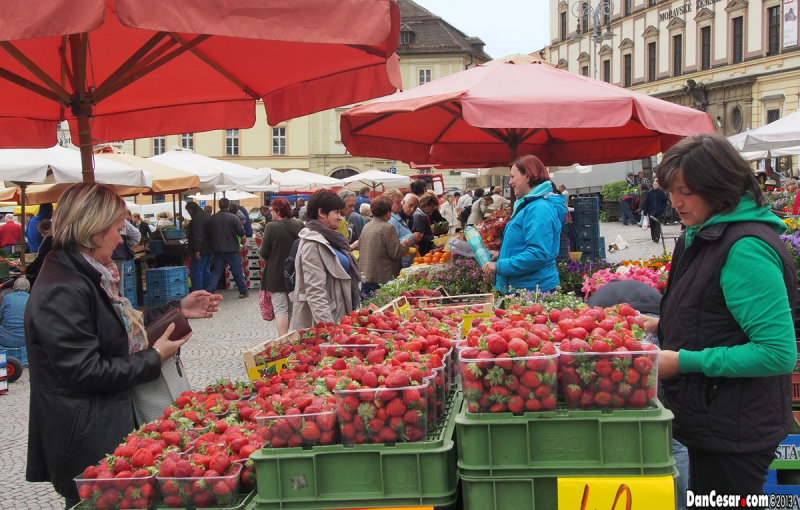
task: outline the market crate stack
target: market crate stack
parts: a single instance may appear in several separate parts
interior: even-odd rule
[[[242,268],[245,279],[246,285],[248,289],[256,289],[260,288],[261,275],[264,265],[264,260],[260,258],[259,252],[261,241],[261,237],[248,237],[245,240],[240,251],[242,262]],[[231,289],[236,288],[235,280],[229,268],[226,266],[225,273],[225,289]]]
[[[577,230],[578,240],[578,246],[574,249],[583,253],[583,259],[601,259],[605,258],[605,238],[599,236],[599,199],[596,197],[575,197],[574,204],[573,224]]]
[[[175,299],[181,299],[187,295],[189,291],[188,286],[188,272],[186,266],[170,266],[146,270],[146,291],[144,297],[147,308],[161,305]]]
[[[8,390],[7,365],[7,352],[4,350],[0,350],[0,394],[5,394]]]
[[[134,261],[132,260],[126,260],[123,265],[123,284],[124,286],[123,291],[124,297],[128,299],[134,308],[138,308],[138,303],[136,281],[136,275]]]

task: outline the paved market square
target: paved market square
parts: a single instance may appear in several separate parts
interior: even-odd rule
[[[260,315],[257,292],[251,292],[249,299],[238,299],[238,290],[222,291],[223,299],[219,313],[212,319],[190,321],[194,332],[193,337],[182,350],[182,359],[189,373],[193,388],[202,388],[220,378],[243,381],[247,378],[243,361],[243,351],[277,335],[275,323],[264,321]],[[48,483],[27,483],[24,478],[27,447],[27,432],[29,385],[29,376],[26,370],[18,381],[9,385],[9,393],[0,396],[0,471],[0,510],[32,509],[62,509],[64,503]],[[600,223],[600,235],[605,238],[606,247],[615,241],[618,234],[630,245],[627,249],[607,254],[606,259],[613,262],[648,258],[662,253],[662,245],[651,242],[649,231],[635,226],[622,226],[620,222]],[[680,233],[680,225],[671,224],[663,227],[666,249],[670,254],[674,247],[674,241]]]

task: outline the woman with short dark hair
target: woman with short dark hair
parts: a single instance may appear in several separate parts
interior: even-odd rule
[[[291,322],[291,329],[297,330],[310,327],[319,322],[336,322],[360,306],[360,291],[361,271],[345,236],[336,231],[341,218],[340,210],[345,207],[345,201],[334,192],[328,189],[321,189],[312,194],[308,201],[307,208],[309,220],[306,225],[299,233],[300,241],[295,261],[295,289],[289,294],[293,307]]]
[[[686,228],[676,244],[659,319],[645,318],[645,328],[658,334],[662,348],[658,361],[658,376],[663,379],[666,406],[674,412],[673,433],[676,439],[688,447],[690,467],[689,488],[696,493],[760,494],[778,443],[788,435],[793,422],[791,373],[798,359],[791,306],[796,302],[797,281],[793,259],[779,236],[787,226],[764,206],[761,190],[747,163],[724,137],[703,134],[687,137],[667,151],[657,171],[658,181],[670,195],[671,201]]]

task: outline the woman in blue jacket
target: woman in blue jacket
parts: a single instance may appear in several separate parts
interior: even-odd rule
[[[556,264],[562,227],[567,211],[564,196],[557,193],[545,166],[536,156],[528,155],[518,159],[511,165],[510,184],[518,198],[513,205],[512,217],[505,229],[503,240],[497,261],[485,263],[482,270],[488,274],[496,274],[496,287],[499,291],[508,293],[518,289],[553,291],[560,284]]]

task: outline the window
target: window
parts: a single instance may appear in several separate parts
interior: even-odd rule
[[[153,137],[153,156],[159,155],[164,153],[166,144],[164,136]]]
[[[432,69],[418,69],[418,86],[432,81]]]
[[[623,14],[627,16],[628,15],[632,13],[633,7],[632,9],[633,0],[624,0],[624,10]]]
[[[193,134],[181,134],[180,140],[181,144],[181,148],[194,151]]]
[[[775,6],[767,9],[768,23],[767,55],[774,55],[780,53],[780,6]]]
[[[624,70],[623,68],[624,83],[623,81],[625,87],[630,87],[632,84],[632,54],[627,54],[623,56],[623,64]]]
[[[286,155],[286,127],[272,127],[272,156],[282,155]]]
[[[153,204],[164,203],[165,201],[165,197],[162,193],[158,195],[153,195],[152,198],[152,202]]]
[[[673,36],[673,76],[680,76],[682,73],[682,55],[683,51],[682,42],[682,33],[677,35]]]
[[[581,67],[581,75],[584,76],[588,77],[589,75],[589,69],[588,65],[586,65]]]
[[[711,65],[711,26],[706,26],[701,29],[701,69],[706,70],[710,69]]]
[[[611,64],[610,60],[603,60],[602,64],[603,66],[603,78],[602,76],[603,81],[610,83],[611,81]]]
[[[767,124],[771,123],[779,119],[780,117],[780,110],[776,109],[769,109],[771,110],[767,110]]]
[[[399,41],[401,45],[406,45],[411,44],[412,40],[412,32],[407,30],[403,30],[400,34],[400,39]]]
[[[560,40],[564,42],[567,38],[567,13],[562,11],[559,15],[559,26]]]
[[[656,81],[656,42],[650,42],[647,46],[647,55],[648,81]]]
[[[657,0],[648,0],[648,6],[655,6],[657,4]]]
[[[225,131],[225,138],[226,156],[239,156],[239,129],[229,129]]]
[[[589,31],[589,11],[591,8],[588,2],[583,1],[581,5],[581,18],[582,32],[585,33]]]
[[[743,58],[743,17],[741,16],[732,19],[732,63],[738,63],[742,62]]]

